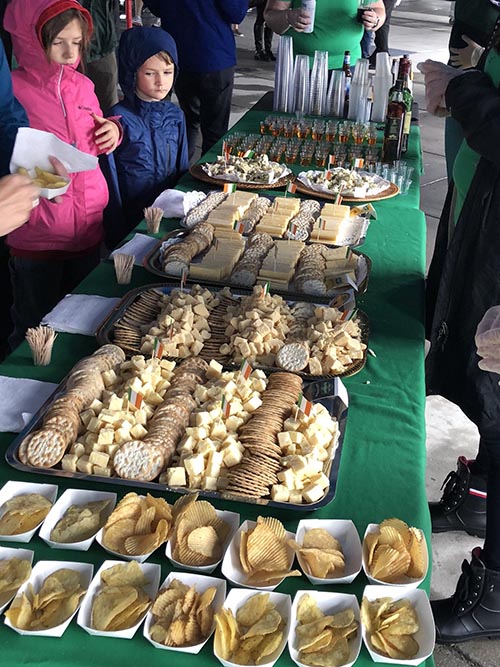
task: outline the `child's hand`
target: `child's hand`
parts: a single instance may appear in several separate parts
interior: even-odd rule
[[[116,147],[119,141],[120,133],[119,129],[116,123],[105,118],[100,117],[93,113],[92,116],[97,125],[94,135],[96,143],[99,149],[109,155]]]

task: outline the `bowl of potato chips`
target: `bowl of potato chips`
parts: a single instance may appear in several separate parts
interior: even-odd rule
[[[307,519],[299,521],[294,546],[301,569],[312,583],[318,585],[351,583],[361,570],[362,564],[362,555],[361,542],[354,523],[350,520]]]
[[[295,534],[285,530],[283,524],[273,517],[258,517],[257,521],[244,521],[232,539],[225,554],[222,564],[222,573],[230,581],[236,585],[268,591],[273,591],[287,576],[301,576],[300,570],[291,570],[294,559],[294,552],[289,542],[295,540]]]
[[[135,561],[125,562],[106,560],[102,565],[90,585],[79,612],[77,622],[89,634],[98,636],[131,639],[138,629],[157,594],[160,577],[160,565],[145,563],[140,564]]]
[[[147,616],[143,631],[144,637],[156,648],[194,654],[199,653],[215,629],[215,614],[222,608],[226,595],[226,582],[218,578],[183,572],[171,572],[161,586],[157,596]]]
[[[23,167],[19,167],[17,170],[18,173],[28,176],[34,182],[32,183],[40,188],[40,192],[39,196],[48,199],[52,199],[56,197],[65,194],[69,188],[71,181],[71,179],[48,171],[36,166],[32,169],[27,169]]]
[[[34,566],[29,578],[21,587],[9,608],[5,613],[5,624],[21,635],[29,635],[58,637],[62,636],[78,609],[92,579],[93,565],[84,563],[60,561],[40,561]]]
[[[390,589],[385,586],[369,585],[364,588],[361,610],[362,635],[364,643],[374,662],[394,664],[418,665],[427,659],[433,653],[435,642],[435,627],[431,607],[425,590],[408,587]],[[389,589],[391,594],[387,595]]]
[[[229,593],[222,609],[215,616],[216,627],[214,641],[214,654],[225,667],[234,667],[238,665],[258,665],[262,667],[272,667],[283,652],[290,629],[291,600],[289,595],[271,592],[264,592],[234,588]]]
[[[356,595],[315,591],[298,590],[294,598],[291,610],[291,625],[288,640],[288,648],[293,661],[300,667],[320,665],[329,666],[339,665],[350,667],[357,659],[361,646],[360,610]]]
[[[0,614],[5,609],[17,592],[20,587],[31,575],[34,552],[26,549],[0,547]]]
[[[104,526],[116,503],[116,493],[102,492],[80,489],[67,489],[61,496],[49,512],[40,530],[39,535],[52,549],[69,549],[85,551],[89,549],[98,531]]]
[[[0,491],[0,540],[8,542],[19,542],[26,543],[30,541],[37,529],[47,516],[56,498],[58,489],[57,485],[20,482],[16,481],[8,481]]]
[[[239,527],[240,515],[234,512],[217,510],[206,500],[197,500],[195,494],[181,498],[174,505],[174,523],[172,532],[166,546],[166,556],[175,567],[210,574],[221,561],[230,541]]]
[[[420,529],[408,526],[405,522],[396,518],[391,518],[383,521],[379,524],[369,524],[366,529],[363,541],[363,568],[368,579],[371,584],[384,584],[394,586],[409,586],[418,587],[426,577],[428,568],[428,550],[424,534]]]

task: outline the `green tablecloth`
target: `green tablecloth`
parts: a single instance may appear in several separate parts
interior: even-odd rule
[[[425,467],[423,281],[425,265],[425,218],[419,208],[417,181],[408,196],[377,203],[379,219],[372,223],[363,249],[373,260],[368,292],[359,300],[359,306],[369,315],[371,326],[370,347],[377,357],[368,356],[366,367],[358,374],[345,381],[350,397],[349,417],[341,462],[336,496],[332,503],[313,514],[291,511],[278,513],[245,504],[216,503],[218,507],[240,511],[242,519],[253,519],[264,510],[283,520],[288,530],[295,530],[299,518],[351,518],[362,536],[367,524],[392,516],[397,516],[425,531],[429,544],[430,528],[424,484]],[[180,653],[170,654],[154,649],[142,636],[142,630],[130,641],[91,637],[73,621],[61,639],[23,637],[0,624],[1,665],[49,665],[53,667],[135,665],[144,660],[152,667],[160,666],[171,660],[177,665],[218,664],[212,653],[212,639],[198,656]],[[95,341],[89,337],[60,333],[55,345],[52,365],[46,368],[34,368],[25,342],[0,368],[0,374],[17,377],[28,377],[58,382],[77,360],[95,349]],[[105,262],[79,286],[79,292],[113,296],[123,295],[131,288],[159,281],[156,277],[136,266],[131,286],[117,286],[111,262]],[[89,552],[53,551],[35,536],[27,547],[35,550],[35,559],[77,560],[95,563],[95,570],[108,556],[96,543]],[[25,474],[9,467],[1,457],[0,464],[0,485],[10,479],[43,481],[43,476]],[[115,490],[108,485],[51,478],[49,482],[58,482],[60,492],[69,487]],[[339,592],[354,592],[360,598],[366,579],[362,574],[350,585],[325,588]],[[285,581],[278,590],[292,594],[299,588],[311,588],[306,577]],[[251,132],[262,112],[250,111],[235,129]],[[409,158],[419,168],[419,144],[418,127],[412,130]],[[172,568],[159,550],[150,560],[162,565],[162,580]],[[364,646],[356,665],[365,666],[373,664]],[[12,440],[13,434],[0,434],[0,449],[5,450]],[[293,665],[286,648],[277,665]],[[185,189],[201,186],[186,177],[181,185]],[[173,227],[173,221],[162,222],[162,232]],[[122,496],[130,489],[116,488]],[[424,585],[428,590],[430,573]]]

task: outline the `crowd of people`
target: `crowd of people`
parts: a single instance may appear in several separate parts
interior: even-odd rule
[[[100,261],[104,241],[110,250],[140,221],[143,209],[165,188],[174,186],[194,157],[200,132],[205,153],[228,129],[236,60],[234,27],[241,23],[249,8],[248,0],[136,1],[134,27],[117,36],[118,1],[12,0],[4,4],[3,31],[17,64],[11,75],[3,46],[0,50],[0,177],[0,270],[6,286],[8,272],[13,289],[12,326],[9,322],[10,297],[7,289],[2,292],[2,354],[22,342],[27,328],[33,326]],[[451,399],[477,425],[480,436],[478,454],[473,462],[460,457],[457,470],[448,476],[441,502],[430,504],[433,531],[461,530],[485,538],[484,548],[474,550],[470,564],[465,560],[455,595],[432,603],[439,641],[447,643],[500,634],[500,410],[498,372],[478,365],[475,337],[480,321],[498,329],[498,319],[487,314],[500,303],[500,253],[498,249],[497,213],[500,208],[500,29],[499,0],[457,0],[451,37],[449,65],[428,60],[419,66],[425,78],[428,111],[447,116],[446,149],[450,185],[440,222],[427,285],[427,331],[431,345],[426,367],[428,391]],[[364,33],[375,33],[375,54],[388,49],[389,20],[396,0],[372,0],[357,21],[358,0],[317,0],[313,32],[309,30],[312,18],[298,0],[255,0],[255,59],[273,61],[272,34],[291,34],[295,52],[313,56],[316,49],[329,51],[329,69],[341,68],[346,49],[354,60],[361,56]],[[52,200],[39,198],[39,190],[26,175],[7,175],[18,128],[26,126],[51,132],[66,142],[100,159],[96,170],[71,174],[71,186],[63,197]],[[154,27],[144,27],[140,18],[143,5],[157,17]],[[67,176],[64,166],[53,158],[54,172]],[[174,89],[179,105],[169,100]]]

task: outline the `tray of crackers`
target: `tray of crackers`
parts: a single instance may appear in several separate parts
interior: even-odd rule
[[[286,165],[269,160],[268,155],[264,154],[249,158],[230,155],[228,157],[218,156],[216,161],[212,163],[205,163],[193,165],[189,170],[191,175],[199,180],[213,184],[222,185],[226,183],[235,183],[243,189],[262,189],[283,187],[290,180],[293,175],[290,169]]]
[[[257,286],[251,291],[232,291],[227,287],[221,289],[197,285],[182,287],[159,285],[134,290],[124,297],[96,333],[99,344],[112,343],[119,346],[129,355],[138,354],[152,355],[156,346],[163,357],[176,360],[199,356],[208,362],[213,359],[228,369],[239,368],[245,359],[251,366],[271,372],[279,369],[300,374],[305,380],[335,376],[346,377],[360,371],[365,365],[369,332],[368,317],[361,311],[342,311],[331,305],[285,300],[282,296],[269,293],[265,286]]]
[[[335,246],[355,247],[364,243],[370,220],[377,215],[373,206],[368,203],[351,208],[338,202],[320,202],[314,199],[302,199],[295,197],[279,196],[269,197],[246,191],[237,190],[231,194],[219,191],[211,192],[187,213],[181,221],[181,227],[192,230],[202,223],[207,223],[208,227],[202,226],[194,237],[190,237],[188,246],[193,256],[196,245],[200,246],[197,252],[208,247],[207,242],[213,240],[212,236],[223,238],[236,238],[234,232],[247,236],[254,233],[267,234],[272,237],[305,242],[310,241],[323,243]],[[173,237],[169,244],[174,243]]]
[[[119,347],[106,345],[76,365],[28,426],[16,439],[6,453],[7,463],[22,471],[186,494],[195,491],[201,496],[310,511],[327,504],[334,496],[347,415],[347,394],[340,379],[305,384],[298,375],[285,372],[267,374],[259,369],[226,371],[215,361],[208,363],[197,357],[177,362],[139,355],[127,360]],[[67,428],[54,418],[64,409],[67,414]]]
[[[340,195],[344,201],[353,202],[360,202],[384,200],[396,196],[399,192],[398,186],[376,174],[359,170],[338,167],[327,170],[310,170],[299,173],[296,180],[297,192],[329,199],[335,199]]]
[[[188,282],[201,282],[212,285],[227,285],[246,288],[269,283],[270,290],[299,299],[330,299],[340,292],[353,288],[358,294],[366,292],[372,262],[367,255],[350,248],[328,246],[321,242],[308,244],[296,239],[277,239],[266,233],[255,232],[245,238],[233,229],[226,232],[216,229],[210,229],[209,223],[201,223],[190,231],[176,230],[169,233],[144,259],[144,267],[158,276],[174,279],[186,278]]]

